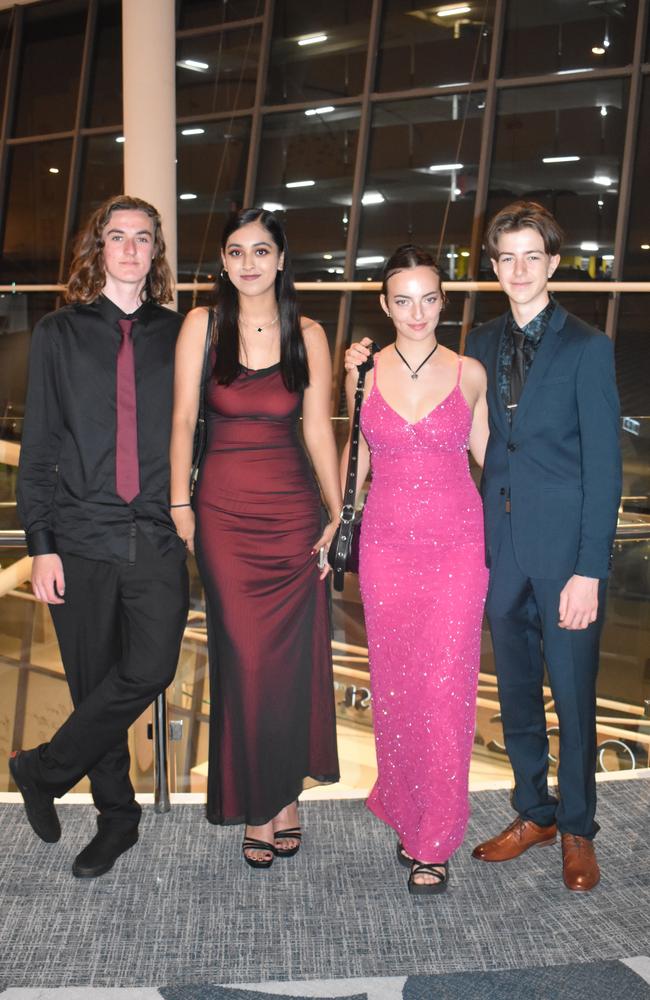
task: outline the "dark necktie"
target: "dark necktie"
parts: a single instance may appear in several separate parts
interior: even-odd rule
[[[520,399],[525,381],[525,359],[524,350],[525,336],[519,329],[512,328],[513,348],[513,354],[510,383],[510,403],[513,408],[517,405]]]
[[[137,413],[133,339],[131,335],[134,320],[124,319],[118,321],[122,338],[117,357],[116,382],[116,493],[129,504],[140,491],[137,430]]]

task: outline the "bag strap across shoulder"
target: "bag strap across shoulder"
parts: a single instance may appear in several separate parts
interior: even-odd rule
[[[355,393],[355,401],[350,445],[341,519],[345,524],[353,521],[355,515],[357,483],[361,407],[363,402],[366,373],[374,368],[374,354],[380,349],[374,341],[371,346],[371,354],[365,363],[358,367],[358,378]]]

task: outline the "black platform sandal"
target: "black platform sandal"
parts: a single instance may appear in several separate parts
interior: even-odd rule
[[[448,886],[448,862],[439,864],[431,863],[424,863],[413,859],[411,866],[411,870],[408,881],[408,890],[410,894],[421,895],[439,894],[446,891]],[[417,883],[413,881],[413,876],[424,874],[433,876],[438,881],[431,883]]]
[[[294,856],[300,848],[301,844],[302,831],[300,827],[296,827],[274,832],[274,840],[297,840],[298,844],[294,847],[285,849],[274,846],[275,855],[280,858],[288,858]]]
[[[256,869],[267,869],[271,867],[276,853],[274,845],[254,838],[244,837],[242,845],[242,851],[244,859],[249,866]],[[267,860],[261,860],[250,858],[246,853],[247,850],[267,851],[271,853],[271,858]]]
[[[401,841],[398,841],[396,851],[398,860],[400,864],[406,867],[410,867],[412,864],[414,859],[407,854]]]

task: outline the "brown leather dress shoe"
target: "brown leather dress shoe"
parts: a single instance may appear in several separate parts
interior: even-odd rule
[[[600,871],[597,861],[593,842],[585,837],[569,834],[562,834],[563,872],[563,879],[567,888],[573,891],[589,891],[597,885],[600,879]]]
[[[532,847],[549,845],[556,842],[557,829],[555,824],[544,827],[538,825],[532,821],[517,817],[504,831],[491,839],[478,845],[472,852],[472,856],[477,859],[488,862],[501,862],[516,858]]]

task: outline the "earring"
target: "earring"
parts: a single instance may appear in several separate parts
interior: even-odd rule
[[[229,279],[228,278],[228,274],[227,269],[224,268],[226,267],[222,267],[220,274],[221,278],[225,280]]]

